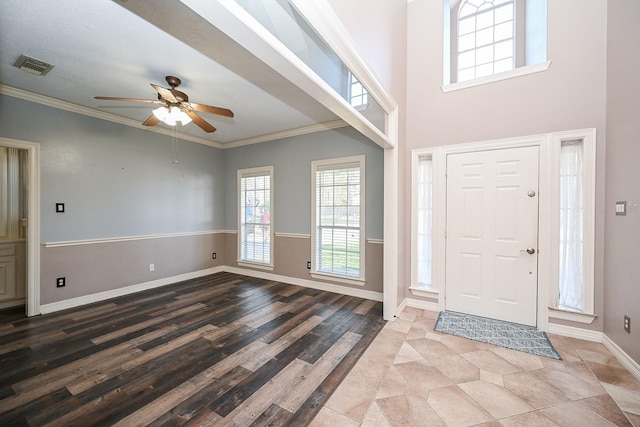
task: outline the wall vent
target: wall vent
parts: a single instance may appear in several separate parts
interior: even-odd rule
[[[14,65],[22,70],[32,74],[38,75],[42,76],[46,74],[55,66],[39,60],[25,55],[21,55]]]

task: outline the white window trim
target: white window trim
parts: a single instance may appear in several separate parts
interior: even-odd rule
[[[314,272],[310,273],[310,276],[315,279],[322,280],[328,280],[340,283],[357,286],[365,286],[366,283],[364,279],[354,278],[340,275],[314,271]]]
[[[237,226],[238,230],[237,235],[237,263],[244,266],[272,270],[274,266],[274,229],[273,225],[274,211],[274,166],[265,166],[259,167],[243,169],[238,169],[237,174]],[[271,224],[269,228],[270,238],[270,263],[262,263],[241,259],[242,238],[241,223],[242,225],[241,210],[241,182],[243,176],[266,173],[265,172],[269,173],[270,181],[270,218]]]
[[[575,321],[582,323],[591,323],[594,318],[595,244],[595,176],[596,154],[596,128],[552,133],[549,153],[550,157],[550,176],[559,177],[560,171],[560,149],[563,141],[579,140],[583,141],[583,228],[584,253],[583,266],[583,295],[584,307],[581,313],[558,309],[559,265],[559,235],[560,231],[559,215],[550,216],[550,240],[549,251],[551,276],[549,298],[550,317]],[[558,182],[551,186],[549,195],[550,203],[549,213],[560,211],[560,188],[559,179]]]
[[[325,278],[340,282],[347,284],[358,285],[365,285],[365,249],[366,245],[365,210],[366,179],[365,156],[363,155],[354,156],[330,159],[318,160],[312,161],[311,166],[311,264],[311,276],[320,279]],[[360,277],[356,277],[334,274],[317,270],[317,248],[316,244],[317,240],[316,227],[316,172],[319,167],[336,166],[358,163],[360,168],[360,230]]]
[[[569,321],[586,324],[591,324],[597,317],[595,314],[579,313],[560,309],[552,307],[548,307],[549,311],[549,318]]]
[[[444,258],[446,243],[444,234],[446,217],[446,210],[441,208],[445,205],[446,197],[446,182],[444,168],[446,162],[443,156],[443,148],[431,148],[427,149],[412,149],[412,181],[411,204],[411,284],[409,288],[414,296],[439,299],[441,309],[444,310],[445,262]],[[418,285],[417,263],[418,227],[417,221],[418,215],[418,190],[416,185],[418,177],[418,167],[419,157],[430,156],[432,161],[432,281],[430,290]]]
[[[536,64],[518,67],[510,70],[495,74],[466,81],[453,83],[444,85],[441,86],[441,90],[446,93],[478,86],[527,75],[547,71],[551,65],[551,61],[549,59],[548,61]]]
[[[423,287],[411,285],[409,288],[411,292],[414,296],[417,296],[425,298],[438,299],[440,294],[440,292],[436,290],[431,289],[427,289]]]
[[[237,262],[238,266],[252,268],[264,270],[271,271],[274,269],[273,264],[266,264],[254,262],[239,259],[235,262]]]

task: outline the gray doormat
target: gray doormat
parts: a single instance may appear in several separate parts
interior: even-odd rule
[[[533,354],[561,360],[560,356],[551,343],[546,333],[538,330],[534,327],[449,311],[439,312],[439,315],[434,330],[444,333]]]

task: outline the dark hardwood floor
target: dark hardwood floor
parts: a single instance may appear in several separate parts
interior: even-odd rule
[[[342,295],[226,273],[201,278],[57,313],[30,318],[24,317],[23,308],[0,311],[0,426],[20,426],[177,425],[300,426],[308,424],[383,326],[381,303]]]

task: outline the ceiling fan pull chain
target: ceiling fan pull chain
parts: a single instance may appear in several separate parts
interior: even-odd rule
[[[173,164],[178,164],[179,162],[179,157],[178,144],[176,134],[176,125],[174,125],[173,128],[173,141],[174,157]]]

